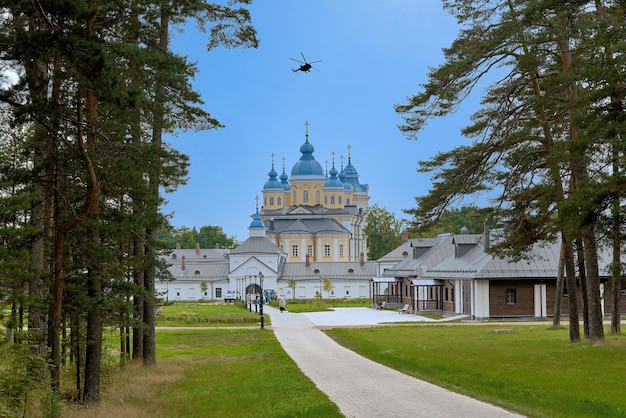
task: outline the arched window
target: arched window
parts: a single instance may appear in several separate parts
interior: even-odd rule
[[[309,191],[305,190],[303,192],[303,202],[308,202],[308,192]]]
[[[335,203],[335,196],[331,196],[330,201],[331,205],[334,205]]]
[[[280,206],[282,205],[282,201],[281,197],[278,197],[277,200],[277,205]]]
[[[274,204],[274,197],[270,197],[270,206],[273,206]]]
[[[297,203],[296,202],[296,191],[293,191],[293,204]]]
[[[346,200],[346,205],[350,205],[350,200],[348,197]]]
[[[321,197],[320,192],[318,189],[316,192],[316,202],[318,202],[319,204]]]
[[[338,204],[341,205],[342,203],[342,198],[340,195],[338,198]]]
[[[324,199],[324,203],[325,205],[328,204],[328,196],[325,196]]]

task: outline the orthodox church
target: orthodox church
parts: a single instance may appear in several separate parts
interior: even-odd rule
[[[359,183],[359,174],[352,164],[349,145],[348,160],[346,167],[341,164],[340,171],[336,170],[333,152],[330,170],[323,170],[321,165],[314,157],[314,146],[309,142],[308,123],[304,143],[300,148],[301,157],[293,166],[290,177],[286,174],[283,160],[282,173],[279,177],[274,168],[274,160],[268,174],[269,178],[263,188],[263,206],[260,216],[266,228],[267,238],[279,248],[287,252],[288,262],[302,262],[307,260],[322,262],[357,261],[365,257],[367,244],[363,231],[369,200],[369,185]]]
[[[306,123],[305,141],[300,148],[301,157],[293,166],[290,177],[285,171],[284,158],[281,176],[275,171],[273,154],[267,180],[262,189],[262,206],[257,208],[249,227],[249,238],[235,249],[183,249],[178,246],[166,258],[173,281],[158,281],[156,285],[158,293],[167,301],[184,300],[244,298],[247,294],[256,293],[262,288],[288,298],[312,298],[321,293],[324,297],[367,298],[371,296],[369,281],[378,274],[378,263],[366,260],[367,242],[364,232],[369,198],[369,185],[360,183],[358,172],[352,163],[349,146],[346,167],[342,155],[339,170],[335,167],[334,152],[330,169],[323,167],[314,157],[314,148],[309,140],[308,123]],[[329,278],[334,288],[328,291],[322,289],[324,278]]]

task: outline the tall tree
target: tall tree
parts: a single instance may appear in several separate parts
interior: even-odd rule
[[[384,207],[383,208],[376,204],[368,208],[367,221],[363,231],[367,238],[368,247],[367,252],[368,259],[376,260],[398,247],[401,243],[401,239],[403,225],[403,221],[396,219],[395,215]]]
[[[64,318],[71,317],[74,348],[70,351],[76,361],[77,389],[80,393],[81,352],[85,352],[83,400],[90,403],[99,400],[102,322],[130,317],[122,315],[106,318],[106,312],[124,312],[127,299],[141,302],[140,331],[149,338],[142,342],[141,357],[154,364],[154,283],[158,245],[153,233],[166,222],[159,212],[159,188],[172,191],[186,178],[187,158],[169,147],[161,137],[176,130],[216,128],[222,126],[200,107],[200,97],[188,84],[196,69],[168,48],[169,25],[195,20],[203,27],[211,26],[209,47],[257,46],[256,36],[247,9],[209,4],[198,0],[178,2],[123,2],[108,0],[31,2],[0,0],[0,6],[5,14],[0,24],[0,66],[3,71],[13,71],[20,77],[16,84],[1,86],[0,101],[12,109],[14,126],[33,128],[23,138],[26,173],[12,175],[23,189],[13,195],[29,206],[11,222],[1,224],[0,237],[9,237],[12,228],[19,227],[21,241],[31,244],[28,284],[29,331],[40,355],[50,354],[51,389],[58,396],[63,351],[59,339],[65,333]],[[137,286],[125,286],[124,277],[136,279]],[[63,303],[70,299],[80,306],[80,311]],[[79,335],[86,337],[83,347]]]
[[[467,0],[463,1],[444,1],[444,6],[459,19],[463,29],[450,48],[444,50],[446,62],[431,72],[422,92],[410,98],[408,104],[396,106],[396,110],[405,115],[406,124],[400,128],[412,139],[429,118],[444,116],[455,109],[486,74],[493,74],[496,67],[498,79],[486,88],[481,107],[472,118],[473,124],[463,130],[463,134],[474,139],[474,143],[441,153],[429,161],[421,163],[421,171],[436,173],[433,188],[427,196],[417,198],[417,216],[431,220],[458,198],[488,190],[494,194],[492,209],[494,218],[507,232],[506,239],[493,249],[517,257],[533,242],[553,239],[560,234],[564,245],[565,268],[570,298],[570,340],[578,341],[578,323],[574,240],[580,238],[583,250],[579,259],[585,263],[580,275],[588,278],[587,292],[591,342],[603,341],[603,331],[601,326],[595,226],[606,207],[605,201],[611,190],[624,191],[623,181],[610,189],[601,183],[602,165],[596,163],[606,159],[605,149],[600,145],[604,140],[590,134],[586,121],[608,97],[599,86],[605,86],[608,80],[593,79],[594,88],[581,88],[592,78],[583,74],[599,74],[596,57],[606,47],[597,41],[601,32],[595,26],[596,14],[590,12],[598,2],[552,2],[503,0],[489,3]],[[613,128],[621,129],[612,121]]]

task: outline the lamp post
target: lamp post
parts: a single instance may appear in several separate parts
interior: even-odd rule
[[[259,272],[260,293],[260,299],[259,297],[260,303],[260,313],[259,311],[261,324],[260,327],[262,329],[264,329],[264,322],[263,307],[264,303],[263,284],[263,276],[262,272]]]

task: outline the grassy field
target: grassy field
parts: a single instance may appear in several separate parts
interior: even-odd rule
[[[626,374],[626,336],[608,336],[605,345],[569,344],[567,329],[552,330],[545,326],[504,326],[495,324],[486,326],[434,326],[384,327],[361,329],[334,329],[326,332],[341,344],[369,358],[405,373],[461,393],[490,402],[532,417],[626,417],[626,398],[624,394]]]
[[[254,312],[254,306],[251,312],[243,308],[243,304],[239,303],[231,304],[218,304],[206,302],[196,302],[194,303],[174,303],[160,307],[162,313],[156,317],[157,327],[221,327],[254,326],[260,323],[259,314]],[[270,317],[265,317],[267,326]]]
[[[301,373],[295,364],[280,347],[272,332],[268,330],[230,329],[178,330],[159,330],[157,336],[158,358],[156,367],[150,368],[134,365],[122,370],[112,371],[103,382],[102,402],[98,407],[89,408],[66,404],[62,417],[75,418],[119,418],[224,417],[342,417],[338,408]]]
[[[626,336],[608,336],[605,345],[569,344],[567,329],[551,330],[546,323],[532,326],[494,324],[480,326],[446,325],[412,325],[350,329],[333,329],[326,332],[343,345],[369,358],[413,376],[532,417],[626,417],[626,399],[624,395]],[[64,409],[63,417],[117,417],[132,418],[155,417],[326,417],[341,416],[336,406],[305,377],[281,348],[271,331],[238,326],[249,318],[258,316],[237,305],[196,304],[169,305],[162,316],[201,318],[193,322],[211,329],[159,329],[157,336],[158,364],[154,369],[133,365],[121,371],[112,365],[104,374],[102,381],[102,404],[92,409],[68,405]],[[317,303],[288,304],[289,311],[297,305],[306,311],[314,310]],[[189,325],[189,321],[170,320],[166,326]],[[111,343],[114,350],[116,337],[112,335]],[[237,326],[223,328],[231,323]]]

